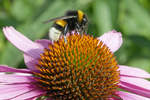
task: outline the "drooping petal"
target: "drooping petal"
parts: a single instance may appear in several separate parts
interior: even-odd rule
[[[39,96],[35,97],[33,97],[25,100],[37,100],[37,97]]]
[[[142,96],[150,98],[150,82],[147,80],[139,78],[127,77],[121,77],[120,79],[120,83],[119,84],[121,89],[123,89],[137,94]]]
[[[4,91],[0,91],[0,93],[4,93],[2,92],[6,93],[7,92],[11,92],[25,88],[29,89],[30,91],[30,87],[32,89],[31,85],[29,84],[0,84],[0,89]]]
[[[126,92],[120,91],[116,93],[124,100],[150,100],[150,99],[145,97],[134,94]],[[114,100],[116,100],[115,98]]]
[[[52,41],[44,39],[40,39],[42,40],[36,40],[35,42],[40,45],[44,48],[48,48],[48,45],[52,44]]]
[[[0,83],[5,84],[12,84],[16,83],[14,84],[19,83],[26,83],[37,82],[35,81],[33,76],[26,76],[22,75],[10,74],[3,74],[5,75],[0,75]]]
[[[39,54],[43,52],[42,51],[41,49],[44,49],[40,47],[37,43],[33,42],[29,39],[16,30],[12,27],[6,27],[4,28],[3,29],[4,34],[9,41],[20,50],[34,58],[40,57],[39,56]]]
[[[36,58],[34,58],[26,54],[24,54],[24,61],[26,65],[29,69],[33,71],[37,71],[37,69],[35,65],[38,64],[38,59]]]
[[[1,100],[13,100],[15,98],[25,94],[26,93],[28,93],[32,91],[34,94],[33,96],[32,93],[29,98],[36,96],[35,95],[39,95],[39,91],[38,93],[36,90],[40,91],[42,90],[37,90],[39,89],[34,86],[36,85],[28,84],[10,84],[6,85],[0,85],[0,91],[1,89],[0,94],[1,94],[0,97]],[[18,100],[26,100],[22,98],[23,99],[15,99]],[[43,93],[42,91],[41,93]]]
[[[121,82],[124,82],[138,86],[142,88],[144,88],[150,90],[150,81],[149,81],[145,79],[140,78],[126,77],[122,77],[120,78]]]
[[[12,72],[25,73],[31,73],[31,71],[27,69],[18,69],[6,66],[7,65],[0,65],[0,72]]]
[[[122,44],[123,42],[121,33],[114,30],[109,32],[103,34],[103,35],[98,38],[100,40],[104,42],[109,48],[112,52],[114,52],[118,50]]]
[[[119,68],[121,76],[126,76],[133,77],[146,78],[150,78],[150,74],[147,72],[143,70],[138,68],[134,68],[129,66],[121,65],[119,65]]]
[[[34,71],[37,71],[35,65],[38,64],[38,59],[32,57],[26,54],[24,54],[24,59],[25,63],[28,67],[30,69]],[[50,40],[47,40],[43,39],[42,40],[38,40],[34,41],[39,45],[42,47],[40,48],[48,48],[48,45],[52,43]]]
[[[41,90],[37,89],[33,89],[35,90],[29,91],[23,94],[13,98],[10,100],[26,100],[30,98],[37,97],[38,97],[45,94],[45,92]]]

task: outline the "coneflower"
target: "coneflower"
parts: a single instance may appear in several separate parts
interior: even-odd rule
[[[150,78],[150,74],[140,69],[136,68],[132,68],[127,66],[119,65],[118,64],[113,53],[122,45],[122,40],[121,33],[114,31],[109,32],[98,38],[95,38],[89,35],[85,34],[81,35],[77,33],[68,33],[67,38],[67,44],[62,37],[56,42],[52,42],[49,40],[38,40],[35,42],[33,42],[21,34],[12,27],[7,27],[2,29],[7,39],[15,46],[20,50],[24,52],[25,63],[29,69],[17,69],[2,65],[0,67],[0,72],[13,72],[13,74],[4,74],[0,75],[0,87],[1,91],[0,100],[33,100],[37,99],[44,100],[52,100],[50,99],[59,100],[113,100],[149,100],[150,96],[150,82],[144,78]],[[21,72],[23,74],[17,74]]]

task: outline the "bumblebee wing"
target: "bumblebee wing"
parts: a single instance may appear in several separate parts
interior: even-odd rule
[[[55,21],[59,19],[65,19],[76,18],[76,16],[60,16],[62,17],[58,17],[50,19],[46,21],[44,21],[44,23],[48,23],[52,21]]]

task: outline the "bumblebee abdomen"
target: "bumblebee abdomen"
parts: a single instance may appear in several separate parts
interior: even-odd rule
[[[49,30],[49,36],[50,40],[55,41],[57,41],[60,37],[62,33],[63,32],[58,29],[59,28],[53,27],[51,27]]]
[[[61,33],[64,29],[67,23],[65,20],[56,20],[54,24],[53,23],[53,27],[57,28],[56,29],[61,31]]]
[[[66,27],[64,26],[68,23],[64,20],[57,20],[56,19],[55,24],[59,25],[63,27]]]

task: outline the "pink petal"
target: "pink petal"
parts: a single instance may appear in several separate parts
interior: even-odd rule
[[[29,69],[33,71],[37,71],[36,64],[38,64],[38,59],[32,57],[26,54],[24,54],[24,61],[26,65]]]
[[[33,57],[34,58],[40,57],[39,54],[43,52],[42,51],[39,45],[38,44],[33,42],[29,39],[23,35],[19,32],[17,31],[12,27],[7,27],[3,28],[3,30],[4,34],[9,41],[20,50],[29,55]]]
[[[48,45],[52,44],[52,41],[44,39],[40,40],[36,40],[35,42],[40,45],[44,47],[42,48],[48,48]]]
[[[7,65],[0,65],[0,72],[12,72],[25,73],[31,73],[29,74],[33,73],[29,70],[27,69],[18,69],[6,66]]]
[[[117,92],[117,94],[124,100],[150,100],[149,98],[144,97],[134,94],[121,91]],[[116,100],[115,98],[114,100]]]
[[[45,94],[45,92],[41,90],[35,89],[36,90],[29,91],[23,94],[16,97],[10,100],[24,100],[35,97],[38,97]]]
[[[150,74],[147,72],[143,70],[138,68],[134,68],[129,66],[121,65],[119,65],[119,68],[121,76],[126,76],[133,77],[146,78],[150,78]]]
[[[2,91],[0,91],[0,93],[4,93],[17,91],[21,89],[26,88],[30,90],[33,89],[31,87],[31,84],[0,84],[0,90],[4,90]],[[31,88],[31,89],[30,89],[30,88]]]
[[[37,97],[39,96],[27,99],[25,100],[37,100]]]
[[[139,78],[127,77],[121,77],[119,85],[120,85],[120,88],[126,90],[137,94],[142,96],[149,97],[150,99],[150,81],[143,79]]]
[[[122,44],[123,40],[122,41],[122,36],[120,32],[117,32],[114,30],[106,33],[103,33],[105,34],[98,38],[98,39],[104,42],[109,48],[112,52],[114,52],[118,50]]]
[[[139,78],[127,77],[123,77],[123,76],[120,78],[121,82],[124,82],[138,86],[142,88],[149,89],[150,91],[150,81],[149,81],[145,79]]]
[[[38,64],[38,58],[34,58],[26,54],[24,54],[24,59],[25,63],[28,67],[30,69],[34,71],[37,71],[35,65]],[[42,40],[37,40],[35,41],[37,44],[41,46],[41,48],[48,48],[48,45],[52,43],[50,40],[46,40],[44,39]]]
[[[28,83],[35,82],[34,77],[32,76],[24,76],[12,74],[3,74],[5,75],[0,75],[0,83],[2,83],[9,84],[7,83],[11,84],[14,83],[12,84],[17,83]]]
[[[0,93],[1,95],[0,96],[0,100],[7,100],[5,99],[9,100],[13,100],[9,98],[13,98],[21,95],[28,92],[33,91],[34,93],[35,85],[27,84],[12,84],[10,85],[0,85],[0,91],[1,89]],[[19,100],[23,100],[25,99],[21,99]],[[35,92],[36,94],[36,91]]]

